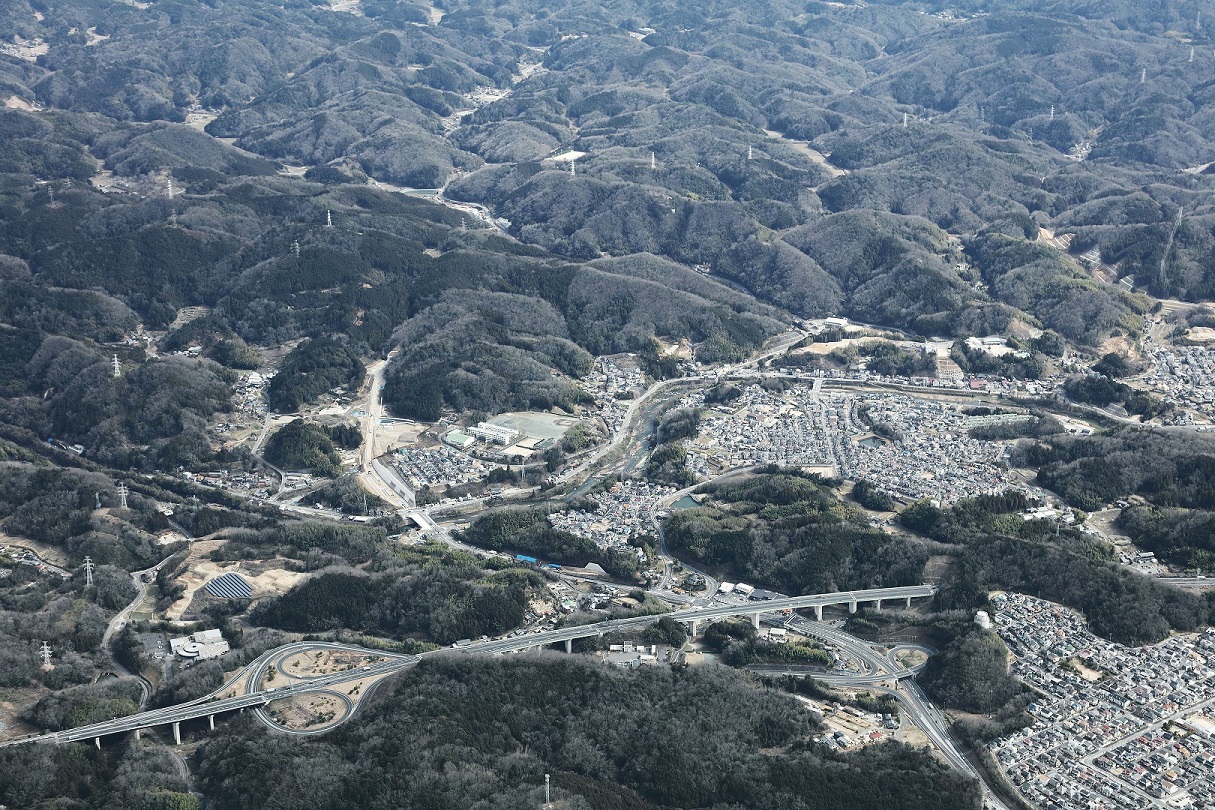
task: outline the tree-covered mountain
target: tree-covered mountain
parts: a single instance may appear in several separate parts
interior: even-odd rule
[[[566,2],[555,6],[451,0],[436,14],[409,3],[367,2],[358,16],[310,4],[186,0],[143,7],[65,0],[38,11],[21,1],[3,11],[7,31],[49,47],[35,62],[0,55],[0,82],[15,101],[0,113],[5,172],[2,251],[18,260],[3,280],[48,288],[106,291],[155,328],[182,306],[205,304],[244,342],[267,346],[298,337],[345,336],[370,353],[406,340],[392,399],[402,413],[433,415],[436,404],[487,409],[571,402],[565,376],[582,365],[575,347],[536,342],[535,327],[592,353],[636,348],[654,334],[711,343],[713,356],[730,357],[753,347],[772,326],[738,319],[739,309],[767,316],[719,284],[691,284],[686,267],[634,272],[641,253],[699,266],[796,315],[841,314],[930,334],[1003,332],[1017,314],[1083,343],[1134,327],[1144,304],[1091,275],[1081,262],[1036,239],[1040,227],[1070,235],[1074,254],[1097,248],[1102,262],[1155,294],[1205,298],[1213,287],[1211,176],[1197,170],[1215,158],[1203,46],[1209,24],[1182,8],[1147,12],[1123,1],[1097,11],[1084,3],[960,4],[937,16],[894,0],[863,7],[788,3],[703,4]],[[564,262],[483,231],[458,231],[471,215],[357,187],[368,180],[446,190],[447,197],[487,205],[517,239],[566,257]],[[696,295],[658,312],[644,280]],[[99,194],[82,182],[103,167],[134,194]],[[557,311],[535,322],[500,293],[544,300]],[[625,261],[606,279],[580,263],[609,256]],[[551,156],[578,153],[575,175]],[[76,324],[44,324],[77,337]]]
[[[842,756],[810,743],[814,722],[795,700],[721,667],[701,667],[673,673],[665,668],[621,675],[577,660],[429,659],[382,693],[357,724],[346,725],[322,742],[270,736],[255,728],[208,742],[200,753],[204,794],[219,808],[239,807],[270,797],[270,786],[308,794],[320,806],[464,808],[473,806],[530,807],[542,802],[544,774],[550,772],[554,799],[572,808],[736,808],[835,807],[841,794],[856,808],[978,807],[978,791],[922,752],[893,743]],[[722,736],[715,718],[730,717],[731,734]]]

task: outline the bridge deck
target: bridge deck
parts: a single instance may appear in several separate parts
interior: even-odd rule
[[[475,643],[463,648],[463,652],[473,654],[494,654],[510,652],[621,630],[646,626],[664,615],[684,624],[741,615],[749,616],[800,608],[885,600],[920,598],[934,595],[938,589],[932,584],[808,595],[763,601],[687,609],[673,613],[632,617],[508,638]],[[299,691],[326,686],[328,679],[319,679],[315,683],[281,694],[263,691],[217,700],[202,700],[67,730],[35,739],[71,742],[189,720],[248,707],[265,705],[275,698]],[[398,670],[415,661],[417,657],[401,657],[374,666],[375,671],[387,672]],[[249,666],[262,665],[276,655],[272,650]]]

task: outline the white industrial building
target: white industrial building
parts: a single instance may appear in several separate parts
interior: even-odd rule
[[[229,644],[223,637],[221,631],[216,628],[195,633],[190,636],[175,638],[170,640],[170,647],[173,653],[184,658],[192,660],[205,660],[219,657],[229,652]]]

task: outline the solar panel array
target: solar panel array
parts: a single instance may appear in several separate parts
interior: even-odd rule
[[[211,595],[223,598],[234,599],[246,599],[252,596],[252,588],[244,578],[234,573],[225,573],[205,584],[204,589]]]

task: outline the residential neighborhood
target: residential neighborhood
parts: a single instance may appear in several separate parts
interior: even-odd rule
[[[572,510],[554,512],[547,517],[554,528],[592,539],[602,548],[624,548],[635,536],[654,533],[652,518],[663,498],[675,492],[674,488],[640,481],[626,481],[614,483],[609,490],[592,494],[586,499],[598,506],[594,511]]]
[[[960,404],[900,394],[867,394],[833,391],[816,392],[811,385],[798,384],[778,394],[756,385],[747,386],[740,397],[727,404],[704,409],[699,436],[687,443],[691,467],[698,476],[706,478],[732,468],[768,463],[821,469],[826,474],[849,478],[867,478],[896,496],[912,500],[931,497],[945,503],[1019,487],[1005,460],[1008,443],[977,440],[968,435],[974,418],[967,415]],[[704,407],[703,394],[694,394],[678,403],[684,407]]]
[[[991,742],[988,747],[1004,774],[1028,801],[1040,807],[1169,808],[1209,807],[1215,799],[1215,701],[1209,689],[1215,674],[1215,628],[1196,634],[1178,634],[1156,645],[1130,648],[1094,637],[1076,612],[1033,597],[1009,593],[992,597],[994,626],[1014,656],[1012,672],[1044,696],[1028,708],[1036,721],[1029,727]]]

